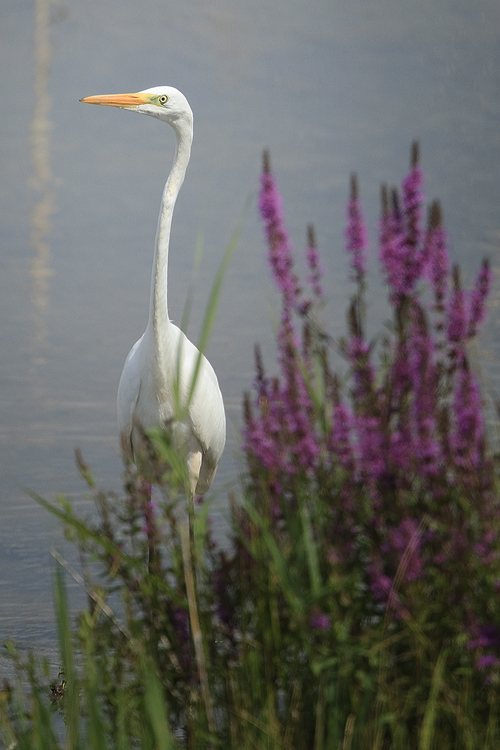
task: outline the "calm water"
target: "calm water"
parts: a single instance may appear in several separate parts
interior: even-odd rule
[[[332,333],[341,333],[344,323],[346,261],[341,247],[349,172],[357,170],[373,240],[381,181],[398,182],[407,168],[411,140],[420,138],[428,198],[441,197],[454,255],[470,278],[485,253],[496,268],[500,236],[500,5],[497,0],[364,0],[232,0],[141,0],[70,0],[63,2],[3,0],[0,16],[1,171],[0,378],[0,643],[8,637],[44,648],[51,642],[51,544],[62,546],[60,530],[25,493],[24,486],[52,499],[59,491],[71,495],[84,509],[86,492],[74,469],[73,448],[80,446],[103,486],[118,489],[121,470],[115,426],[115,392],[125,355],[146,326],[152,250],[161,190],[172,159],[173,134],[163,123],[117,110],[84,106],[77,100],[91,94],[134,91],[168,83],[184,91],[195,113],[195,138],[191,162],[174,216],[170,264],[170,309],[173,320],[180,320],[199,231],[204,235],[204,257],[190,332],[195,341],[213,276],[249,195],[256,192],[262,147],[269,147],[286,204],[289,228],[297,249],[304,247],[306,223],[314,222],[327,269]],[[253,342],[260,341],[272,367],[272,327],[277,305],[266,269],[263,244],[254,201],[225,285],[209,355],[218,374],[227,407],[230,437],[218,478],[218,488],[238,477],[238,430],[241,396],[253,378]],[[480,346],[490,383],[499,389],[498,281],[493,294],[491,317]],[[383,296],[374,280],[371,295],[372,318],[383,317]]]

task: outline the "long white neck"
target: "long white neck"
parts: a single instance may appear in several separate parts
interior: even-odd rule
[[[176,148],[173,165],[165,185],[163,193],[156,237],[152,274],[149,317],[148,328],[153,334],[157,343],[160,347],[170,326],[167,301],[168,259],[169,244],[173,211],[178,194],[183,182],[190,156],[193,133],[192,120],[188,119],[176,122],[174,129],[176,136]]]

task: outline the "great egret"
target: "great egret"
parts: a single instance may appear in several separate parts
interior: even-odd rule
[[[174,130],[176,137],[176,149],[173,165],[164,187],[156,237],[152,275],[149,318],[145,332],[132,348],[125,362],[119,384],[117,401],[119,426],[122,448],[126,456],[133,457],[141,444],[140,430],[160,425],[170,430],[174,447],[182,455],[187,467],[191,495],[205,493],[210,487],[225,444],[226,423],[223,402],[216,374],[208,361],[202,354],[193,392],[191,387],[197,363],[200,357],[199,351],[178,327],[170,321],[167,306],[167,277],[169,242],[173,210],[189,162],[193,133],[193,113],[183,93],[174,88],[161,86],[147,89],[136,93],[83,97],[82,102],[123,108],[151,116],[168,123]]]

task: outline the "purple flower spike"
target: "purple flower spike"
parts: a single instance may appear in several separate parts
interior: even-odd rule
[[[478,658],[476,665],[479,670],[485,670],[492,667],[496,666],[500,663],[500,659],[493,654],[487,654]]]
[[[355,422],[359,445],[359,462],[361,471],[370,487],[381,477],[384,472],[386,464],[386,457],[384,447],[384,436],[382,431],[379,417],[362,415],[357,415]]]
[[[393,208],[389,209],[386,189],[384,185],[383,192],[383,210],[380,228],[380,248],[379,255],[381,263],[384,269],[388,284],[394,295],[409,294],[412,290],[412,285],[407,277],[407,263],[408,249],[396,190],[393,194]]]
[[[423,182],[422,173],[418,164],[418,146],[414,143],[411,169],[402,186],[403,197],[402,208],[397,190],[392,190],[392,205],[390,209],[386,186],[382,190],[382,216],[380,232],[380,259],[385,271],[388,283],[395,297],[413,295],[417,282],[421,277],[427,262],[427,246],[420,247],[421,235],[421,220],[423,196],[421,187]]]
[[[473,337],[476,335],[478,326],[484,319],[486,311],[486,300],[492,283],[493,275],[488,260],[484,260],[470,296],[470,303],[469,322],[468,337]]]
[[[388,602],[392,590],[393,580],[384,573],[383,566],[381,560],[375,559],[367,565],[367,572],[369,579],[370,587],[376,599],[384,602]]]
[[[313,630],[321,630],[325,632],[331,628],[331,618],[327,615],[318,609],[316,609],[313,613],[310,618],[310,625]]]
[[[476,637],[469,641],[467,645],[469,649],[483,648],[500,647],[500,632],[497,626],[491,623],[487,623],[479,626],[476,625],[474,629],[476,632]]]
[[[363,280],[366,272],[366,254],[368,246],[368,242],[366,228],[363,219],[361,207],[358,195],[358,188],[356,175],[351,175],[351,193],[347,210],[348,220],[348,224],[346,232],[347,246],[347,250],[350,255],[353,274],[352,279],[359,283]]]
[[[293,260],[287,231],[284,224],[282,205],[282,201],[273,175],[270,171],[269,154],[265,151],[263,171],[261,178],[261,189],[259,199],[259,210],[264,223],[265,232],[269,249],[269,260],[276,285],[284,297],[285,306],[293,308],[297,304],[300,293],[298,280],[293,270]]]
[[[442,216],[439,202],[436,201],[431,205],[429,213],[429,227],[426,239],[426,252],[428,259],[428,273],[431,281],[436,303],[436,308],[439,312],[444,310],[444,302],[447,292],[448,278],[450,267],[447,239],[446,233],[442,224]]]
[[[407,243],[414,248],[418,247],[420,243],[422,232],[421,227],[422,211],[422,207],[424,199],[422,188],[423,182],[423,176],[422,171],[419,165],[419,147],[418,142],[414,142],[412,148],[411,171],[404,180],[402,186],[404,211],[406,216],[407,224]]]
[[[323,296],[324,292],[321,282],[324,272],[320,262],[320,259],[316,244],[314,229],[311,224],[308,228],[308,247],[306,253],[306,258],[310,272],[308,276],[308,281],[311,285],[314,294],[317,298],[321,298]]]
[[[460,275],[458,265],[453,268],[453,287],[448,306],[448,340],[455,346],[464,342],[466,338],[469,326],[467,316],[465,293],[461,286]]]
[[[436,424],[438,376],[434,361],[433,343],[429,333],[424,312],[418,304],[414,303],[411,313],[411,340],[409,346],[409,362],[411,373],[414,396],[412,408],[412,415],[416,433],[414,450],[424,475],[430,476],[439,474],[439,466],[442,459],[440,443],[435,439],[436,429]]]
[[[451,437],[451,442],[454,452],[456,465],[464,469],[476,469],[482,458],[484,442],[484,428],[479,387],[465,357],[462,357],[457,375],[457,384],[454,396],[454,407],[456,418],[455,432]]]
[[[354,393],[356,400],[361,401],[369,396],[372,390],[375,377],[373,366],[370,361],[370,345],[360,337],[355,335],[350,340],[347,345],[346,354],[352,366],[354,379]]]
[[[329,447],[338,460],[342,468],[348,471],[354,471],[354,456],[351,443],[351,439],[353,424],[353,417],[348,407],[343,402],[339,402],[334,405],[333,412],[333,424]]]

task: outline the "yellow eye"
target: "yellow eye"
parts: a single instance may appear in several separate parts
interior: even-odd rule
[[[163,105],[166,104],[169,98],[167,95],[162,95],[158,97],[158,100],[159,104]]]

